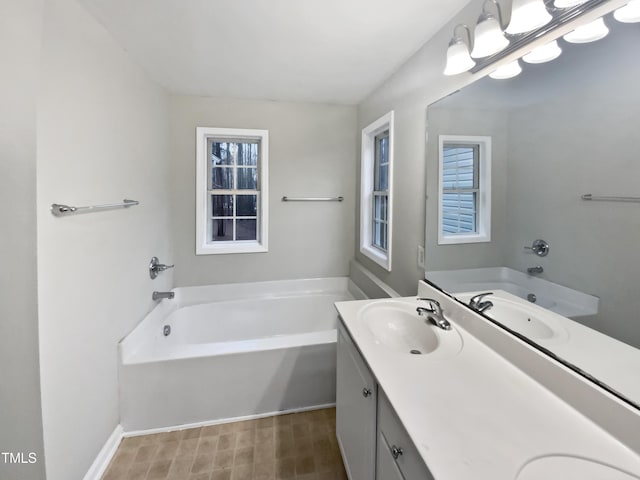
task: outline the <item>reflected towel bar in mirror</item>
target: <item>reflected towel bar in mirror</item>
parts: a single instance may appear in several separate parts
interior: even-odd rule
[[[126,208],[140,203],[136,200],[124,199],[122,203],[87,206],[82,206],[78,207],[61,204],[51,204],[51,212],[53,215],[58,217],[82,213],[87,213],[104,210],[119,208]]]
[[[342,196],[334,197],[293,197],[283,196],[282,199],[283,202],[292,201],[300,202],[303,201],[323,201],[332,202],[330,201],[342,202],[344,198]]]
[[[584,194],[580,197],[586,201],[602,201],[625,202],[640,202],[640,197],[620,196],[598,196],[590,194]]]

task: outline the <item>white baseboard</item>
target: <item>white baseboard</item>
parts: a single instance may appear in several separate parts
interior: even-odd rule
[[[259,414],[207,421],[171,426],[142,430],[138,430],[125,432],[121,435],[126,438],[131,437],[154,434],[187,429],[234,422],[250,420],[286,414],[302,412],[335,407],[335,403],[319,405],[308,407],[295,408],[283,411],[270,412]],[[86,476],[84,480],[90,480]]]
[[[121,425],[118,424],[100,451],[89,469],[85,475],[83,480],[100,480],[116,452],[119,445],[123,437],[123,429]]]

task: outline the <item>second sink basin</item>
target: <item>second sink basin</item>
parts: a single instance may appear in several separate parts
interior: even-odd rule
[[[523,466],[515,480],[563,479],[598,480],[639,480],[637,476],[625,472],[617,468],[593,460],[565,455],[550,455],[532,460]]]
[[[535,340],[556,342],[568,339],[568,334],[562,323],[554,313],[502,291],[496,290],[495,294],[487,296],[483,299],[493,302],[493,306],[484,312],[485,315],[497,321],[512,330]],[[460,300],[467,303],[476,292],[455,295]]]
[[[361,320],[366,325],[365,329],[373,342],[397,353],[418,356],[426,355],[431,358],[449,354],[455,354],[459,352],[462,346],[462,339],[454,329],[444,330],[426,322],[424,317],[419,316],[416,310],[417,306],[425,306],[418,302],[412,303],[389,300],[382,300],[363,307],[358,314]]]

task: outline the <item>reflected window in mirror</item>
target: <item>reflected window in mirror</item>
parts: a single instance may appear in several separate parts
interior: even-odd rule
[[[363,254],[387,270],[391,271],[391,235],[392,187],[393,143],[393,112],[389,112],[362,130],[361,189],[360,248]]]
[[[439,135],[439,221],[438,244],[451,244],[489,242],[491,229],[491,137],[483,136],[467,136]]]

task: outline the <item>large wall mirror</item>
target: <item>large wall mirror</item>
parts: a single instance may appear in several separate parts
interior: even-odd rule
[[[580,369],[640,409],[640,54],[640,23],[621,24],[608,15],[604,17],[611,33],[597,42],[573,45],[559,39],[562,56],[545,64],[525,64],[521,75],[503,81],[486,77],[429,106],[427,113],[428,135],[427,162],[426,279],[468,304],[476,293],[494,293],[474,300],[476,310]],[[490,215],[488,221],[479,211],[489,203]],[[489,170],[490,185],[481,185]],[[483,227],[485,235],[473,235]]]

